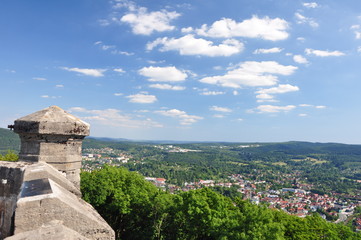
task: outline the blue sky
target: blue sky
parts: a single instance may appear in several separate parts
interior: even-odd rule
[[[1,84],[0,127],[5,127],[16,119],[52,105],[58,106],[90,123],[92,136],[150,140],[179,140],[261,142],[297,140],[319,142],[361,143],[360,112],[361,94],[361,1],[346,1],[248,0],[206,1],[202,0],[182,1],[105,1],[101,0],[25,1],[12,0],[0,2],[0,78]]]

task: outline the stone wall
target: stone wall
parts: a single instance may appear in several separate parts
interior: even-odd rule
[[[89,125],[55,106],[53,106],[19,119],[15,121],[14,130],[20,135],[21,141],[20,162],[6,162],[0,161],[0,240],[29,240],[88,239],[110,240],[115,239],[115,233],[111,228],[102,218],[93,207],[81,199],[80,185],[81,151],[82,139],[89,134]]]

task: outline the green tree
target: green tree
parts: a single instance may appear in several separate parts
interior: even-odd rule
[[[0,154],[0,161],[11,161],[13,162],[18,161],[19,157],[14,151],[10,150],[8,150],[6,154],[4,156]]]
[[[161,224],[159,218],[163,218],[166,216],[158,213],[163,211],[162,202],[159,195],[163,194],[155,186],[148,182],[140,175],[134,172],[131,172],[123,168],[118,168],[106,166],[103,169],[91,172],[82,172],[81,177],[81,188],[84,199],[93,205],[97,210],[111,226],[115,230],[117,239],[152,239],[154,235],[154,226]]]

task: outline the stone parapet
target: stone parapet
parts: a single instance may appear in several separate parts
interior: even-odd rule
[[[81,166],[81,157],[82,141],[84,137],[89,135],[90,127],[87,123],[68,113],[62,109],[56,106],[52,106],[39,111],[18,119],[14,123],[14,132],[18,133],[21,141],[21,147],[19,157],[22,161],[37,162],[45,162],[50,164],[60,171],[64,172],[69,179],[79,188],[80,182],[79,174]]]
[[[19,134],[21,141],[20,162],[8,162],[0,161],[0,239],[15,240],[53,240],[68,239],[111,240],[115,239],[115,233],[96,211],[93,207],[81,199],[80,184],[81,154],[83,138],[89,134],[89,125],[58,107],[52,106],[16,120],[13,126],[15,132]]]

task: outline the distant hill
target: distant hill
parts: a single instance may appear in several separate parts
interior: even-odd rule
[[[123,149],[125,150],[130,147],[136,145],[168,144],[181,145],[191,145],[200,147],[200,148],[218,144],[222,145],[235,146],[234,150],[251,152],[258,153],[264,152],[271,153],[282,153],[295,155],[299,154],[300,155],[312,153],[325,153],[346,154],[361,155],[361,145],[355,145],[335,143],[317,143],[294,141],[279,143],[246,143],[251,145],[258,145],[258,147],[243,149],[236,148],[236,146],[246,144],[244,143],[232,143],[188,141],[161,141],[157,140],[153,141],[148,140],[140,141],[136,141],[120,138],[112,138],[86,137],[83,143],[83,148],[98,148],[109,147],[117,149]],[[9,149],[18,152],[20,148],[20,140],[17,134],[7,129],[0,128],[0,154],[6,153]]]
[[[20,140],[18,134],[15,133],[7,129],[1,128],[0,129],[0,154],[3,154],[7,152],[7,150],[13,150],[17,152],[19,151],[20,147]]]

